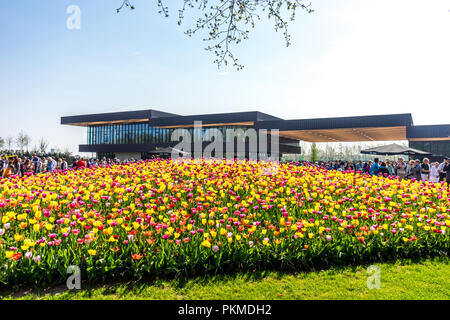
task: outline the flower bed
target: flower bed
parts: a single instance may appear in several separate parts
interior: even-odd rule
[[[327,171],[316,167],[282,164],[275,173],[267,174],[270,163],[260,162],[187,161],[154,160],[132,164],[52,174],[45,174],[0,181],[0,281],[4,286],[16,283],[42,283],[65,281],[67,268],[72,265],[80,266],[82,277],[96,280],[108,277],[129,276],[193,274],[248,269],[301,269],[307,267],[360,263],[405,257],[448,255],[450,241],[447,229],[450,224],[450,200],[446,185],[368,176],[350,172]]]

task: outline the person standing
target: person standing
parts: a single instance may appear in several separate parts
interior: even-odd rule
[[[19,157],[20,167],[20,176],[24,176],[26,163],[28,159],[26,158],[28,157],[23,157],[23,159],[20,159]]]
[[[53,171],[56,167],[56,161],[51,157],[49,157],[48,160],[47,168],[47,172],[52,173],[53,173]]]
[[[39,158],[36,154],[35,152],[32,156],[32,161],[34,165],[34,173],[36,174],[40,172],[40,167],[41,163]]]
[[[6,169],[7,162],[7,158],[6,156],[4,157],[5,156],[0,156],[0,177],[4,175],[3,174],[4,169]]]
[[[11,160],[9,160],[8,164],[7,162],[7,167],[4,169],[3,174],[2,176],[6,178],[10,178],[14,173],[14,168],[13,164]]]
[[[414,164],[414,160],[409,160],[408,164],[407,162],[406,170],[406,174],[405,178],[408,179],[413,179],[413,172]]]
[[[436,183],[440,182],[439,181],[439,176],[440,176],[438,171],[439,163],[437,162],[435,162],[431,164],[430,173],[430,181]]]
[[[378,175],[379,169],[380,169],[379,160],[380,159],[376,158],[375,157],[374,162],[370,167],[370,172],[369,172],[371,176],[376,175]]]
[[[448,158],[447,157],[447,162],[445,166],[444,167],[444,172],[446,172],[446,176],[445,180],[448,184],[448,185],[450,189],[450,159]]]
[[[403,158],[399,158],[398,161],[395,166],[396,174],[400,179],[404,179],[406,175],[407,172],[406,171],[407,165]]]
[[[85,161],[84,162],[84,158],[81,157],[76,163],[76,168],[78,169],[82,169],[87,167],[87,165]]]
[[[442,182],[446,180],[446,174],[445,167],[448,162],[449,158],[444,158],[442,163],[440,163],[437,170],[438,170],[439,176],[439,181]]]
[[[363,171],[363,164],[361,160],[357,163],[356,163],[355,167],[356,171]]]
[[[13,170],[13,174],[18,176],[21,177],[22,175],[22,164],[20,159],[17,155],[14,159],[13,164],[14,169]]]
[[[395,170],[393,165],[391,161],[390,160],[386,160],[386,166],[388,170],[388,172],[390,176],[395,176]]]
[[[61,160],[62,162],[61,158],[57,158],[59,159],[56,161],[56,168],[54,169],[58,170],[61,170]]]
[[[417,180],[420,181],[421,179],[421,164],[420,160],[416,159],[414,162],[412,169],[412,174],[413,174],[412,178]]]
[[[60,170],[63,171],[68,169],[68,164],[64,158],[63,158],[61,159],[60,160]]]
[[[364,165],[364,173],[366,174],[370,174],[370,168],[373,162],[371,161],[367,162]]]
[[[421,163],[420,160],[416,159],[417,160],[411,160],[410,163],[407,175],[407,178],[412,179],[421,180],[421,168],[422,170],[420,163]]]
[[[380,167],[379,165],[378,175],[387,176],[389,175],[389,171],[385,162],[381,162]]]
[[[47,165],[48,161],[47,158],[43,157],[43,159],[41,163],[40,164],[40,168],[41,166],[40,172],[45,172],[47,169]]]
[[[23,166],[24,168],[24,173],[22,174],[27,175],[31,175],[33,172],[33,164],[31,160],[29,159],[27,159],[24,164]]]
[[[430,170],[429,159],[424,157],[423,162],[421,165],[421,180],[424,181],[428,181],[430,178]]]

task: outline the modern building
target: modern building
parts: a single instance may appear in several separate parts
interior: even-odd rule
[[[184,116],[155,110],[134,111],[84,115],[61,117],[61,124],[87,127],[87,143],[79,146],[79,152],[97,152],[97,157],[138,158],[148,158],[151,152],[178,145],[181,141],[171,141],[172,132],[177,129],[185,129],[197,141],[201,141],[202,150],[214,140],[211,136],[220,131],[226,141],[226,130],[233,129],[239,133],[233,138],[235,147],[241,140],[245,145],[245,157],[260,158],[271,153],[271,135],[279,135],[279,154],[301,154],[300,141],[317,142],[397,141],[408,140],[411,147],[431,152],[435,157],[450,156],[450,125],[414,126],[411,114],[398,114],[329,118],[286,120],[257,111]],[[257,136],[258,144],[257,150],[249,148],[250,138],[248,134],[250,128],[265,134]],[[202,127],[198,128],[196,121],[201,123]],[[194,152],[194,141],[190,152]],[[260,147],[267,143],[266,149]],[[224,153],[227,146],[224,141]]]

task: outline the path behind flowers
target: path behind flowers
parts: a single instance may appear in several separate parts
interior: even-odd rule
[[[190,299],[198,300],[209,299],[269,299],[419,299],[450,299],[450,258],[437,258],[415,263],[405,262],[376,264],[380,269],[381,289],[367,289],[367,280],[369,276],[366,267],[348,267],[340,269],[294,274],[269,272],[249,273],[182,280],[165,281],[161,280],[151,283],[125,283],[104,285],[78,291],[67,291],[64,286],[48,289],[41,293],[20,290],[14,294],[8,293],[0,293],[5,299],[167,299],[171,300]]]

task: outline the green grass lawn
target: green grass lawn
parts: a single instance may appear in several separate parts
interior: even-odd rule
[[[8,292],[0,292],[0,296],[4,299],[195,299],[326,299],[450,299],[450,258],[436,258],[418,262],[411,262],[405,261],[393,263],[382,263],[376,264],[380,269],[380,289],[368,289],[366,280],[371,276],[367,272],[367,267],[350,267],[292,274],[273,272],[238,273],[233,275],[221,275],[189,279],[167,280],[158,280],[151,282],[137,282],[115,283],[87,288],[85,284],[82,290],[69,291],[63,286],[50,288],[39,292],[31,290],[21,289],[14,293]]]

